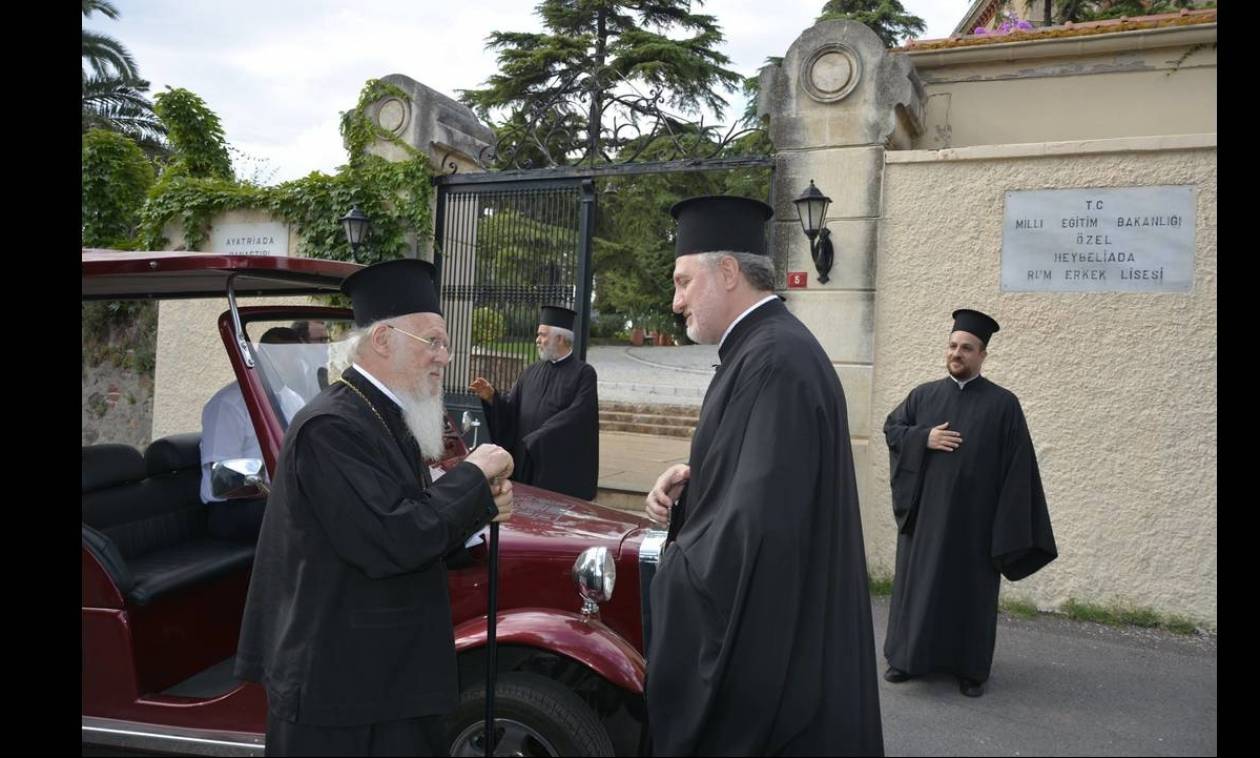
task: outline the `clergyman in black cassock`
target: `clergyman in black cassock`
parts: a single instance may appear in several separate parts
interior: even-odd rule
[[[764,249],[764,225],[772,210],[758,201],[727,196],[686,199],[672,210],[679,223],[673,310],[683,314],[693,341],[719,344],[720,365],[705,395],[688,462],[666,469],[647,498],[647,514],[656,521],[669,520],[669,536],[651,587],[646,692],[653,751],[658,755],[883,755],[883,747],[868,579],[844,394],[835,369],[816,339],[773,293],[773,264]]]
[[[491,519],[503,520],[511,511],[510,456],[498,446],[482,446],[434,483],[424,459],[441,455],[441,375],[448,359],[446,335],[428,265],[410,258],[365,268],[348,277],[343,287],[354,303],[356,326],[363,330],[352,366],[297,413],[286,433],[260,535],[241,628],[234,674],[266,687],[268,708],[266,752],[270,755],[447,754],[443,718],[457,705],[458,681],[444,557],[461,549],[463,542]],[[423,394],[437,411],[427,427],[412,426],[401,403]]]
[[[1023,411],[1015,395],[979,374],[991,334],[999,329],[995,320],[977,311],[958,310],[946,353],[948,376],[916,387],[887,418],[883,429],[890,452],[893,511],[898,528],[896,567],[884,652],[890,667],[884,677],[893,683],[938,670],[955,674],[965,695],[979,696],[989,675],[994,651],[1000,575],[1014,581],[1033,574],[1058,556],[1033,445]]]
[[[596,370],[572,353],[575,311],[557,306],[543,306],[536,341],[543,358],[524,370],[509,393],[500,394],[482,377],[475,378],[469,388],[480,396],[492,439],[512,452],[515,464],[513,480],[587,500],[596,497],[599,459],[599,418]]]

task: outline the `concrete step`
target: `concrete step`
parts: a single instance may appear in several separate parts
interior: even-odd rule
[[[707,386],[683,386],[648,383],[599,381],[599,392],[601,397],[610,397],[640,399],[660,399],[679,404],[691,402],[698,406],[704,396]]]
[[[699,420],[694,417],[687,417],[671,415],[610,411],[600,410],[599,417],[601,423],[626,423],[662,426],[672,426],[694,428]]]
[[[632,403],[605,401],[600,403],[600,412],[660,415],[681,418],[699,419],[700,406],[680,405],[660,403]]]
[[[625,432],[648,435],[671,437],[690,438],[695,430],[691,427],[677,426],[668,426],[620,422],[606,422],[601,419],[600,426],[601,432]]]

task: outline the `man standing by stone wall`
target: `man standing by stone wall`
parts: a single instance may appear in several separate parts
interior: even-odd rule
[[[893,508],[898,527],[896,568],[885,647],[889,667],[884,679],[896,683],[937,670],[956,674],[963,695],[979,697],[990,671],[994,650],[1000,575],[1014,581],[1029,576],[1056,558],[1057,552],[1035,455],[1023,411],[1015,395],[980,375],[989,339],[1000,327],[990,316],[973,310],[956,310],[946,353],[948,377],[918,386],[886,419],[884,430],[890,452]]]

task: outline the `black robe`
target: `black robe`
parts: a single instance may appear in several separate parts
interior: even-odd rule
[[[884,651],[889,665],[913,675],[943,671],[983,681],[989,674],[994,650],[1000,574],[1014,581],[1032,574],[1058,556],[1033,446],[1022,409],[1015,395],[980,375],[960,389],[951,377],[920,385],[888,416],[883,430],[890,450],[893,511],[899,528],[895,575]],[[946,422],[961,435],[962,444],[951,452],[929,450],[926,445],[931,428]]]
[[[345,727],[450,712],[458,702],[457,672],[444,555],[453,551],[497,513],[486,479],[474,464],[460,463],[434,484],[396,405],[353,368],[344,375],[372,404],[338,381],[324,390],[296,415],[286,434],[263,523],[245,607],[235,669],[236,677],[264,684],[270,714],[286,721],[325,727]]]
[[[511,392],[505,395],[496,392],[491,402],[482,402],[493,441],[511,452],[514,460],[513,480],[587,500],[596,497],[599,457],[599,426],[596,370],[571,354],[556,364],[544,359],[530,366],[521,374]]]
[[[651,621],[647,663],[647,701],[654,751],[659,755],[883,755],[883,746],[868,579],[844,395],[834,367],[810,332],[777,299],[756,308],[734,327],[719,350],[721,363],[705,397],[690,453],[691,477],[670,518],[670,537],[650,589]]]

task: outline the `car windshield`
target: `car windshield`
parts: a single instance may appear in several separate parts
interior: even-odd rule
[[[335,382],[349,365],[345,339],[352,326],[350,320],[328,319],[305,319],[296,321],[252,321],[247,330],[268,398],[285,429],[297,412],[331,382]]]

